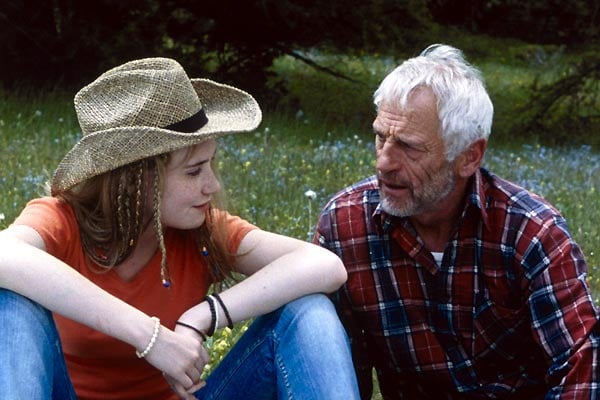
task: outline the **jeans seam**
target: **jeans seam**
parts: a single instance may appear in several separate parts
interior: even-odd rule
[[[263,338],[256,341],[250,346],[247,347],[246,350],[232,369],[226,376],[226,379],[220,380],[218,383],[209,395],[209,399],[216,399],[220,397],[222,393],[227,387],[229,383],[233,378],[236,374],[236,372],[240,367],[248,358],[253,352],[265,342],[269,340],[272,334],[266,334]]]
[[[289,381],[289,374],[281,357],[275,351],[275,358],[277,362],[277,365],[281,373],[282,379],[286,389],[286,395],[288,400],[293,400],[294,398]],[[274,333],[273,337],[276,347],[279,347],[279,341],[276,335]]]

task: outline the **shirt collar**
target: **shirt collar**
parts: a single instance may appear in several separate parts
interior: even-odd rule
[[[393,231],[397,227],[402,225],[406,226],[410,224],[409,220],[405,217],[400,217],[392,215],[384,211],[380,203],[379,202],[376,208],[372,215],[378,234],[381,235],[389,233]]]
[[[471,188],[466,200],[465,208],[461,218],[465,218],[470,211],[471,208],[477,211],[485,227],[489,228],[489,221],[487,209],[489,205],[485,190],[486,184],[484,180],[484,174],[488,174],[487,169],[479,168],[470,180],[471,184],[470,185]]]
[[[378,234],[381,235],[391,232],[396,225],[397,227],[397,223],[400,218],[392,215],[384,211],[380,201],[380,194],[378,189],[374,191],[370,195],[377,198],[377,205],[372,213],[372,217]]]

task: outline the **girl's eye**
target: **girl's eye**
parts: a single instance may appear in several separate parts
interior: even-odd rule
[[[197,168],[197,169],[192,170],[187,173],[190,176],[198,176],[200,174],[201,170],[201,168]]]

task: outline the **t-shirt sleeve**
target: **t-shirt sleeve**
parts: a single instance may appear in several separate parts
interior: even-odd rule
[[[227,245],[227,250],[232,254],[236,254],[240,244],[245,235],[251,231],[259,228],[247,221],[237,216],[227,213],[226,216],[227,226],[229,237]]]
[[[31,200],[15,220],[12,225],[25,225],[32,228],[38,232],[44,241],[47,252],[62,260],[68,259],[70,252],[74,249],[80,248],[79,232],[74,214],[69,205],[55,198],[49,197],[44,197],[37,199]]]

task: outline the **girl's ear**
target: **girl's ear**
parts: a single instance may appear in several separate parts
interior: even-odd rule
[[[479,168],[481,166],[488,142],[484,139],[479,139],[473,143],[462,153],[458,156],[456,166],[458,175],[463,178],[468,178],[474,174]]]

